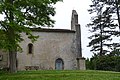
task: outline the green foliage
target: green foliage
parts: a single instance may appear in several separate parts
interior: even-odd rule
[[[53,26],[54,22],[54,20],[51,20],[50,16],[54,16],[55,14],[55,7],[53,5],[57,3],[55,2],[61,1],[63,0],[0,0],[0,15],[1,13],[4,17],[4,20],[1,20],[0,23],[0,49],[11,50],[11,51],[15,49],[17,47],[19,51],[20,47],[18,44],[19,42],[23,41],[23,37],[22,39],[21,34],[23,32],[28,34],[28,39],[29,37],[32,41],[32,42],[36,40],[37,38],[37,37],[32,35],[30,30],[29,27],[44,26]]]
[[[73,70],[66,70],[62,71],[50,70],[52,71],[46,70],[44,70],[39,71],[20,71],[16,73],[12,74],[0,72],[0,79],[3,80],[119,80],[120,78],[120,73],[116,72],[112,72],[108,71],[110,72],[104,71],[89,71]]]
[[[109,54],[102,56],[100,56],[96,55],[92,57],[88,62],[87,60],[87,65],[85,65],[89,68],[87,69],[96,70],[101,70],[114,71],[120,71],[120,52],[117,51],[119,50],[115,50],[113,51]]]
[[[115,67],[116,63],[115,65],[116,62],[114,57],[104,56],[100,57],[96,60],[96,69],[99,70],[108,70],[111,71],[109,70],[114,71],[115,69]]]

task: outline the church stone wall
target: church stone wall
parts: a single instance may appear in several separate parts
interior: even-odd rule
[[[25,40],[21,43],[20,44],[23,49],[23,52],[22,53],[18,53],[18,61],[17,59],[18,63],[18,70],[24,70],[27,68],[25,67],[31,66],[38,67],[38,69],[55,69],[55,60],[59,58],[61,58],[63,60],[64,64],[64,69],[67,70],[71,70],[76,69],[77,65],[76,58],[77,56],[75,42],[75,33],[73,32],[68,33],[70,32],[33,32],[34,35],[39,35],[39,37],[36,42],[33,43],[33,53],[31,54],[28,53],[28,44],[32,42],[27,38],[28,37],[24,34],[21,35],[23,36]]]
[[[7,68],[8,68],[8,63],[9,65],[8,59],[9,61],[8,54],[8,53],[1,50],[0,51],[0,69]]]

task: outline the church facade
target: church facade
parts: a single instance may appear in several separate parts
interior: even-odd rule
[[[81,41],[81,33],[80,26],[78,23],[78,15],[76,11],[74,10],[72,11],[71,26],[71,30],[61,29],[52,29],[34,28],[30,30],[32,30],[32,34],[39,37],[33,44],[30,39],[28,39],[27,35],[23,33],[22,32],[22,36],[24,40],[24,41],[21,42],[20,45],[23,50],[23,52],[22,53],[18,52],[17,55],[17,69],[20,70],[56,70],[74,70],[78,69],[85,70],[85,60],[82,56]],[[5,66],[9,67],[9,58],[7,54],[7,53],[0,52],[0,67],[5,67]]]

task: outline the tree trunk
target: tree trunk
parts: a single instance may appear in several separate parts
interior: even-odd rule
[[[17,50],[16,52],[17,48],[15,40],[15,33],[12,27],[9,27],[8,32],[8,38],[10,46],[9,53],[9,64],[10,72],[13,73],[17,71],[17,67],[16,69],[17,65],[16,67],[17,55]]]
[[[10,72],[12,73],[17,72],[17,68],[16,64],[17,62],[16,63],[17,59],[16,61],[17,57],[16,59],[17,53],[13,51],[9,51],[9,64]]]
[[[99,55],[102,56],[103,54],[103,37],[102,39],[103,33],[103,28],[101,22],[101,18],[102,12],[100,10],[100,51]]]
[[[118,19],[118,23],[119,29],[120,31],[120,19],[119,8],[119,4],[117,0],[116,1],[116,2],[117,14],[116,12]]]
[[[15,72],[17,71],[16,60],[17,62],[17,48],[15,40],[15,33],[13,29],[13,28],[10,27],[8,31],[8,38],[10,46],[9,53],[9,64],[10,72],[14,73]]]
[[[11,49],[10,47],[9,52],[9,64],[10,72],[12,73],[17,72],[17,65],[16,67],[17,59],[17,48],[15,40],[15,35],[14,26],[12,25],[10,26],[9,25],[8,32],[8,38]],[[12,11],[10,11],[10,23],[12,24],[12,22],[13,24],[14,18]],[[14,5],[13,4],[13,0],[10,0],[10,4]]]
[[[103,54],[103,39],[102,38],[103,34],[102,30],[102,26],[100,24],[100,31],[101,29],[100,34],[100,54],[98,55],[102,56]]]

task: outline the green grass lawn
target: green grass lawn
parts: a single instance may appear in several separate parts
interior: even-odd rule
[[[48,70],[43,70],[39,71],[20,71],[16,73],[12,74],[3,72],[0,72],[0,80],[120,80],[120,74],[119,72],[103,71],[89,71],[85,70],[87,71],[75,70],[76,71],[72,70],[66,70],[62,71],[50,70],[52,71]]]

